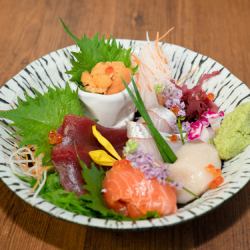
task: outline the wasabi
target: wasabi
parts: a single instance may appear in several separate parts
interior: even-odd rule
[[[250,102],[247,102],[240,105],[232,112],[226,115],[218,132],[214,139],[214,143],[219,153],[220,158],[226,160],[232,158],[244,150],[250,143]]]

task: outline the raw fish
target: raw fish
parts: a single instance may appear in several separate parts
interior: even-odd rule
[[[127,140],[126,129],[116,129],[106,128],[87,118],[73,115],[67,115],[64,119],[62,126],[58,129],[58,133],[62,135],[62,142],[54,147],[52,151],[52,160],[56,169],[59,173],[60,177],[60,181],[62,185],[66,190],[74,192],[78,194],[83,194],[83,181],[81,173],[81,168],[78,161],[78,156],[86,164],[88,165],[92,162],[88,154],[89,151],[99,149],[103,149],[96,139],[92,133],[92,125],[96,125],[98,130],[104,137],[108,139],[115,148],[121,156],[123,148]]]
[[[207,165],[213,165],[217,169],[221,169],[221,162],[218,153],[213,145],[199,142],[200,143],[188,143],[181,147],[179,151],[177,151],[177,161],[169,166],[170,177],[177,182],[182,184],[186,188],[187,188],[197,195],[200,195],[208,190],[209,184],[214,178],[212,174],[207,170]],[[196,198],[187,192],[182,189],[177,191],[177,197],[178,203],[186,203]]]
[[[132,139],[138,143],[138,149],[143,152],[146,153],[150,153],[156,161],[162,161],[162,158],[154,140],[151,135],[146,126],[140,122],[136,121],[138,122],[129,122],[127,126],[127,135],[129,139]],[[180,138],[176,141],[172,141],[168,139],[169,134],[165,133],[162,133],[163,137],[167,139],[166,140],[169,145],[174,152],[177,152],[182,145]]]
[[[161,216],[175,213],[177,209],[176,204],[176,197],[175,190],[167,184],[161,184],[155,179],[150,180],[145,178],[144,174],[140,170],[133,168],[127,160],[116,161],[111,170],[108,171],[103,182],[103,186],[104,198],[108,207],[109,207],[120,213],[135,219],[144,216],[149,212],[157,212]]]

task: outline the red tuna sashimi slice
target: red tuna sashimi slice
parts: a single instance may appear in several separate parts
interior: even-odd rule
[[[111,170],[108,171],[103,182],[104,194],[104,200],[108,206],[116,211],[132,218],[138,218],[147,214],[147,212],[157,212],[161,216],[167,215],[176,212],[177,207],[176,204],[176,194],[174,189],[167,184],[165,185],[161,184],[155,179],[150,180],[145,178],[144,174],[140,170],[133,168],[127,160],[116,161]]]
[[[92,133],[92,126],[96,125],[98,130],[110,141],[117,151],[121,154],[124,146],[127,140],[127,134],[126,129],[118,129],[106,128],[87,118],[73,115],[67,115],[64,119],[62,126],[58,129],[58,133],[62,134],[62,143],[55,146],[52,151],[52,160],[58,173],[59,173],[61,185],[67,190],[77,193],[79,195],[83,193],[83,185],[84,181],[82,177],[80,164],[79,164],[77,156],[78,155],[82,161],[89,165],[91,160],[88,154],[90,150],[103,149],[96,139]]]
[[[64,119],[62,126],[57,130],[63,137],[63,143],[68,144],[73,144],[79,146],[80,149],[88,148],[86,150],[103,149],[96,139],[92,133],[92,125],[96,125],[97,129],[104,137],[108,139],[115,148],[120,155],[122,155],[122,151],[125,144],[128,139],[127,136],[127,129],[120,129],[106,128],[89,119],[85,117],[81,117],[73,115],[67,115]],[[89,157],[87,164],[91,161]]]
[[[76,155],[74,146],[72,145],[62,145],[62,144],[55,147],[54,148],[52,154],[52,159],[54,163],[55,167],[59,174],[60,178],[60,182],[63,187],[68,191],[74,192],[79,195],[83,194],[83,189],[82,187],[84,183],[83,180],[81,172],[81,168],[78,163],[77,155]]]

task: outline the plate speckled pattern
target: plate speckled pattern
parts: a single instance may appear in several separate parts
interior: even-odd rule
[[[213,190],[209,190],[198,199],[179,209],[177,213],[157,219],[134,221],[118,221],[107,219],[91,218],[66,211],[46,201],[39,197],[33,200],[31,191],[29,186],[17,178],[11,171],[8,164],[8,158],[15,148],[17,139],[14,134],[15,130],[7,126],[8,120],[0,119],[0,177],[5,184],[23,200],[37,208],[53,216],[79,224],[103,228],[122,229],[136,229],[167,226],[180,223],[194,218],[203,214],[213,209],[231,197],[246,185],[250,178],[250,146],[243,152],[231,160],[224,162],[222,171],[225,179],[224,183],[218,188]],[[198,66],[198,70],[191,74],[188,84],[190,87],[195,85],[203,74],[211,72],[218,69],[221,73],[203,84],[203,88],[208,92],[213,92],[215,96],[215,103],[220,107],[218,108],[226,113],[231,111],[242,102],[250,101],[250,91],[248,87],[219,63],[208,57],[179,46],[165,43],[163,48],[169,60],[172,71],[173,78],[177,80],[191,72]],[[15,108],[17,101],[17,97],[24,98],[24,93],[34,96],[34,88],[42,93],[46,91],[48,86],[54,85],[55,86],[64,87],[69,78],[65,71],[70,69],[70,52],[77,50],[76,46],[70,46],[51,53],[31,63],[24,69],[6,83],[0,90],[0,110],[5,110]],[[119,40],[125,47],[131,46],[136,54],[145,42],[141,41]]]

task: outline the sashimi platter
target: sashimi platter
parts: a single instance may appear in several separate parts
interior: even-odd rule
[[[97,34],[92,37],[84,35],[80,38],[74,35],[61,19],[63,28],[76,44],[53,52],[33,62],[0,88],[0,177],[7,186],[27,203],[52,215],[75,223],[103,228],[124,229],[135,229],[168,226],[186,221],[204,214],[221,204],[245,186],[250,178],[250,91],[248,87],[220,64],[208,57],[179,46],[165,43],[172,29],[162,35],[146,33],[146,41],[125,40],[102,36]]]

